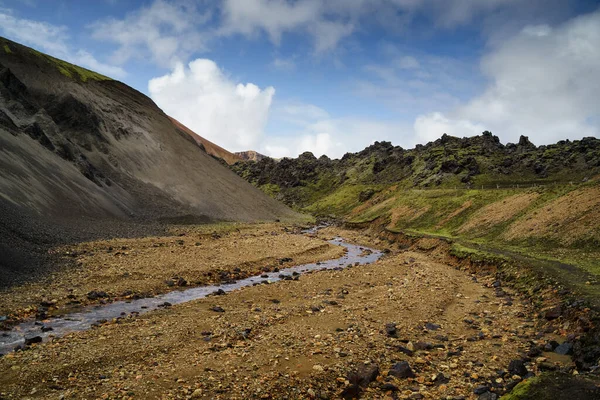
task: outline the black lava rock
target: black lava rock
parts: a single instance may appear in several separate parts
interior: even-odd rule
[[[402,361],[394,364],[388,373],[389,376],[393,376],[401,379],[412,378],[416,377],[408,362]]]

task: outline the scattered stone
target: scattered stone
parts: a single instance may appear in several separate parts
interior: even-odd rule
[[[220,313],[224,313],[225,311],[222,307],[218,306],[215,306],[210,309],[210,310],[216,312]]]
[[[395,323],[389,323],[385,325],[385,330],[388,337],[392,337],[395,338],[397,337],[397,328]]]
[[[564,343],[555,348],[554,352],[560,355],[567,355],[572,354],[573,350],[573,346],[572,344],[568,342],[564,342]]]
[[[410,366],[408,362],[402,361],[393,365],[388,374],[389,376],[393,376],[400,379],[413,378],[416,376]]]
[[[473,391],[474,394],[479,395],[483,394],[490,391],[490,387],[485,385],[480,385],[476,387],[475,388]]]
[[[427,330],[434,331],[438,330],[442,327],[440,325],[429,322],[428,321],[425,325],[425,327]]]
[[[552,320],[556,319],[560,317],[562,313],[562,309],[559,305],[554,307],[546,310],[544,314],[544,317],[548,320]]]
[[[479,395],[478,400],[496,400],[498,399],[498,395],[495,393],[489,391]]]
[[[398,387],[391,383],[385,383],[381,386],[381,390],[384,391],[390,391],[395,392],[399,390]]]
[[[106,292],[102,291],[95,291],[95,290],[87,293],[86,297],[90,300],[94,300],[108,298],[109,296]]]
[[[512,361],[511,361],[509,365],[508,370],[511,375],[517,375],[522,377],[528,374],[527,368],[525,366],[523,360],[517,359]]]

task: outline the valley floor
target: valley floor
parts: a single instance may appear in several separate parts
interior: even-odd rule
[[[302,398],[332,399],[342,397],[422,399],[457,398],[477,398],[489,391],[488,400],[541,370],[571,365],[569,357],[541,351],[551,340],[564,341],[559,329],[540,317],[532,305],[495,281],[494,276],[474,276],[414,249],[394,249],[374,264],[302,275],[298,281],[285,281],[245,288],[223,296],[209,297],[135,317],[128,317],[108,322],[88,331],[75,333],[0,358],[0,398],[168,398],[197,399]],[[164,281],[176,284],[181,276],[189,286],[211,283],[215,275],[233,279],[258,273],[266,266],[273,268],[289,257],[289,265],[340,257],[341,250],[324,241],[338,235],[358,244],[382,249],[388,245],[359,232],[328,228],[311,237],[276,224],[222,228],[215,232],[191,228],[173,233],[180,236],[89,243],[60,251],[73,252],[82,266],[76,271],[60,273],[46,283],[13,289],[0,295],[1,312],[14,312],[14,317],[25,317],[27,307],[44,299],[53,304],[47,312],[63,312],[73,298],[84,304],[98,299],[87,299],[89,291],[102,291],[118,299],[125,291],[147,295],[174,289]],[[212,311],[216,305],[225,312]]]

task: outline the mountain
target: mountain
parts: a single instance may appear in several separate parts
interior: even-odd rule
[[[241,161],[259,161],[268,157],[255,151],[251,150],[247,151],[237,152],[234,154],[239,157]]]
[[[134,235],[156,228],[156,224],[165,222],[252,221],[296,218],[297,214],[242,180],[205,151],[220,151],[217,146],[199,146],[188,132],[162,112],[150,98],[120,82],[41,53],[0,37],[0,285],[47,267],[48,248],[57,244],[109,235]]]
[[[374,190],[393,185],[405,189],[421,189],[442,188],[449,189],[500,188],[578,182],[600,173],[600,140],[592,137],[574,141],[565,140],[553,145],[535,147],[526,137],[521,137],[519,143],[503,145],[497,136],[485,131],[482,135],[468,138],[458,138],[444,134],[439,140],[407,150],[387,142],[376,142],[358,153],[347,153],[340,159],[333,160],[323,156],[317,159],[312,153],[307,152],[294,159],[286,158],[279,161],[267,158],[254,162],[238,163],[231,168],[251,183],[289,205],[297,208],[314,207],[316,202],[336,192],[352,187],[364,186]]]
[[[485,247],[499,254],[516,253],[530,257],[556,260],[568,266],[575,265],[588,272],[600,275],[598,264],[600,257],[600,139],[590,137],[573,141],[565,140],[549,146],[536,146],[523,136],[517,144],[501,144],[497,137],[486,131],[478,137],[460,138],[444,135],[438,140],[406,150],[386,142],[377,142],[358,153],[348,153],[338,160],[332,160],[325,156],[318,158],[307,152],[294,159],[285,158],[279,161],[267,158],[257,162],[236,163],[232,169],[268,194],[299,210],[342,220],[348,225],[416,236],[441,237],[456,241],[466,247],[473,248]],[[574,271],[562,266],[559,271]]]
[[[244,159],[238,155],[238,153],[235,154],[228,151],[206,139],[200,136],[175,119],[171,117],[169,117],[173,123],[178,129],[191,136],[197,144],[203,148],[208,154],[221,159],[225,161],[227,164],[231,165]]]

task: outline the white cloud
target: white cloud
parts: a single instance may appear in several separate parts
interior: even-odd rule
[[[103,63],[97,60],[93,55],[88,52],[84,50],[80,50],[73,56],[67,56],[67,60],[77,65],[81,65],[86,67],[93,71],[99,72],[113,78],[121,78],[127,75],[125,71],[120,67]]]
[[[73,50],[68,44],[69,37],[68,32],[68,28],[64,26],[56,26],[45,22],[26,19],[17,18],[8,10],[2,10],[0,13],[0,29],[5,36],[20,43],[35,47],[53,56],[90,69],[114,78],[122,78],[127,75],[122,68],[103,63],[99,61],[90,53],[84,50]]]
[[[67,33],[68,29],[64,26],[57,26],[44,22],[18,18],[8,13],[0,13],[0,28],[4,35],[18,42],[32,45],[43,49],[53,54],[68,54],[68,48],[65,43],[68,37]]]
[[[208,32],[201,33],[199,28],[210,19],[210,11],[201,14],[194,4],[189,2],[170,2],[163,0],[156,0],[149,6],[143,7],[121,19],[110,18],[98,21],[91,25],[92,34],[95,39],[116,43],[119,47],[112,56],[112,61],[118,64],[126,63],[129,59],[151,57],[154,62],[160,66],[169,67],[180,61],[186,61],[191,54],[198,51],[205,50],[205,43]]]
[[[434,112],[429,114],[417,117],[414,124],[414,130],[419,142],[423,144],[437,139],[444,133],[454,136],[462,137],[465,136],[472,136],[480,134],[485,130],[485,126],[466,120],[454,119],[450,119],[438,112]]]
[[[298,104],[290,113],[290,107],[275,106],[271,116],[273,120],[287,120],[291,115],[295,118],[293,129],[269,135],[263,142],[259,150],[265,154],[277,158],[284,157],[294,157],[306,151],[310,151],[317,157],[325,154],[333,158],[341,158],[345,153],[359,151],[376,141],[382,141],[386,140],[404,146],[414,146],[415,142],[411,126],[399,121],[378,121],[366,118],[351,117],[333,118],[323,110],[313,105],[307,104]]]
[[[388,61],[384,64],[374,64],[366,65],[363,69],[371,75],[349,83],[355,94],[362,96],[381,103],[396,113],[417,115],[421,113],[426,113],[436,110],[444,111],[460,104],[462,98],[468,98],[478,87],[480,79],[476,66],[469,60],[461,60],[448,57],[442,57],[424,54],[409,55],[392,45],[384,45],[382,50]]]
[[[222,25],[219,33],[223,35],[240,34],[252,36],[265,32],[273,43],[278,45],[281,41],[283,34],[295,31],[302,31],[310,33],[313,37],[316,53],[321,53],[334,49],[341,40],[352,33],[354,29],[351,23],[339,19],[336,12],[326,15],[328,9],[325,2],[314,0],[303,0],[292,2],[285,0],[224,0],[222,7]],[[331,18],[332,14],[336,18]]]
[[[218,144],[231,151],[238,151],[256,149],[261,141],[275,90],[272,86],[262,89],[251,83],[244,84],[235,82],[223,73],[213,61],[206,59],[197,59],[189,63],[187,68],[178,62],[171,73],[151,80],[149,84],[149,93],[153,100],[168,114],[180,121],[201,136]]]
[[[435,114],[417,118],[421,126],[430,126],[441,120],[452,126],[468,121],[475,126],[483,126],[497,134],[505,141],[517,142],[520,135],[527,135],[535,144],[546,144],[567,138],[575,139],[585,136],[598,136],[600,132],[598,121],[600,110],[598,95],[600,90],[600,11],[578,17],[560,26],[553,28],[528,27],[484,56],[481,65],[483,72],[489,77],[491,84],[482,94],[454,110],[448,118]]]
[[[286,71],[292,71],[296,69],[296,65],[294,60],[292,59],[288,59],[276,57],[272,62],[272,66],[276,69]]]

